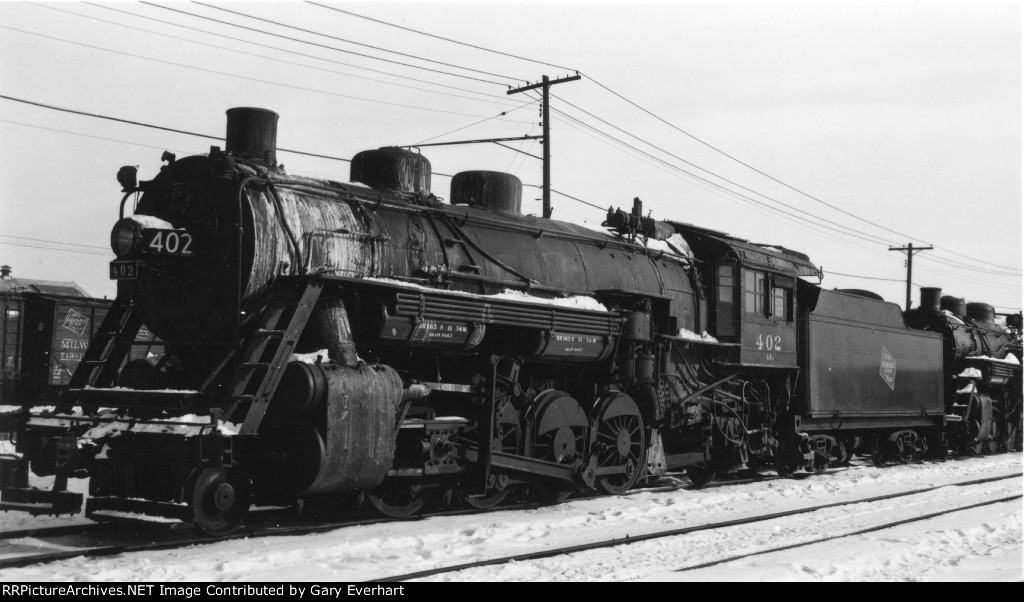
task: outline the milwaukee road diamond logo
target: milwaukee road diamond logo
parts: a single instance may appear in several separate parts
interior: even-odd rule
[[[70,308],[63,324],[63,327],[81,336],[84,332],[89,322],[89,318]]]
[[[896,371],[896,361],[884,346],[882,348],[880,368],[879,374],[889,387],[893,392],[894,390]]]

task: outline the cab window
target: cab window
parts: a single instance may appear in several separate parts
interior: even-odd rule
[[[780,276],[774,276],[771,281],[771,314],[776,317],[788,321],[793,321],[793,279]]]
[[[748,313],[758,313],[763,315],[765,312],[765,286],[766,282],[765,273],[751,270],[744,271],[744,311]]]

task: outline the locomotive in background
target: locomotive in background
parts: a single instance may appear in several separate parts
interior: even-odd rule
[[[351,494],[388,516],[411,515],[441,493],[480,509],[497,505],[518,487],[547,502],[587,489],[621,494],[641,480],[684,469],[698,486],[719,473],[773,465],[781,474],[821,469],[867,452],[880,464],[948,450],[993,451],[1020,439],[1020,345],[982,316],[950,316],[931,304],[904,318],[897,306],[863,291],[829,291],[800,279],[820,275],[807,256],[781,247],[756,244],[693,225],[644,217],[639,199],[630,212],[609,209],[605,232],[521,214],[521,183],[509,174],[471,170],[454,176],[448,205],[430,192],[430,164],[423,156],[393,147],[364,152],[353,157],[350,184],[288,176],[276,163],[276,114],[260,109],[229,109],[226,148],[169,162],[155,179],[137,184],[131,169],[118,173],[126,193],[111,239],[119,295],[76,372],[58,413],[30,417],[17,438],[21,457],[2,459],[1,508],[45,512],[78,510],[83,496],[63,490],[67,477],[90,476],[87,514],[118,510],[181,517],[211,536],[229,532],[241,523],[251,503],[289,505],[312,497]],[[142,321],[165,342],[163,356],[127,360]],[[29,489],[27,468],[58,477],[54,492]],[[141,191],[134,216],[123,217],[124,202]]]

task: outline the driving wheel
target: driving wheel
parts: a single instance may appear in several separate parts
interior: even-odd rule
[[[597,456],[597,465],[598,475],[595,482],[596,488],[605,493],[616,495],[626,492],[635,484],[642,471],[644,448],[644,425],[638,406],[630,396],[620,392],[614,392],[600,397],[595,407],[595,418],[592,428],[596,436],[592,450]],[[601,469],[616,469],[618,473],[600,474]]]
[[[584,457],[589,423],[585,412],[578,402],[566,393],[555,390],[548,390],[537,396],[535,407],[533,457],[557,464],[572,464]],[[575,486],[562,480],[544,479],[539,478],[531,484],[534,496],[544,503],[556,503],[564,500],[577,490]]]

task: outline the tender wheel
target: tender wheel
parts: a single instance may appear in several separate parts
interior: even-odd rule
[[[623,473],[598,476],[595,481],[597,489],[608,494],[618,495],[628,491],[636,482],[642,471],[644,448],[644,429],[643,420],[637,405],[631,397],[620,392],[602,396],[595,406],[595,417],[591,427],[596,436],[591,452],[597,455],[597,469],[608,468],[622,469]]]
[[[194,527],[202,534],[213,537],[218,537],[226,535],[241,525],[247,514],[252,500],[252,488],[248,475],[239,469],[227,467],[202,469],[198,475],[192,490],[191,500]]]
[[[779,443],[775,460],[775,468],[778,475],[782,477],[790,477],[803,466],[803,458],[799,451],[799,445],[783,438]]]
[[[871,459],[874,466],[880,468],[884,467],[886,464],[888,455],[887,448],[887,436],[883,434],[878,434],[872,439],[871,454]]]
[[[559,464],[571,464],[584,458],[589,423],[586,414],[578,402],[566,393],[555,390],[549,390],[540,394],[535,401],[535,410],[533,450],[533,457]],[[576,491],[576,487],[566,482],[539,479],[532,484],[531,491],[541,502],[554,503],[563,501]]]
[[[389,479],[371,491],[366,492],[365,499],[367,504],[382,515],[393,518],[401,518],[409,516],[419,511],[431,500],[437,492],[437,488],[427,488],[420,484],[411,482],[407,479]]]
[[[1012,418],[1008,423],[1008,432],[1006,438],[1006,443],[1007,451],[1014,452],[1020,452],[1024,447],[1024,442],[1022,442],[1022,426],[1019,419],[1015,421]]]
[[[916,436],[908,439],[901,435],[894,439],[890,439],[888,443],[892,449],[892,456],[898,460],[902,464],[908,464],[914,461],[916,441]]]
[[[714,479],[716,472],[710,465],[702,463],[703,464],[688,466],[685,469],[688,477],[694,487],[699,489],[709,483]]]
[[[850,466],[850,462],[851,456],[845,443],[841,441],[838,444],[838,445],[836,466],[845,467]]]

